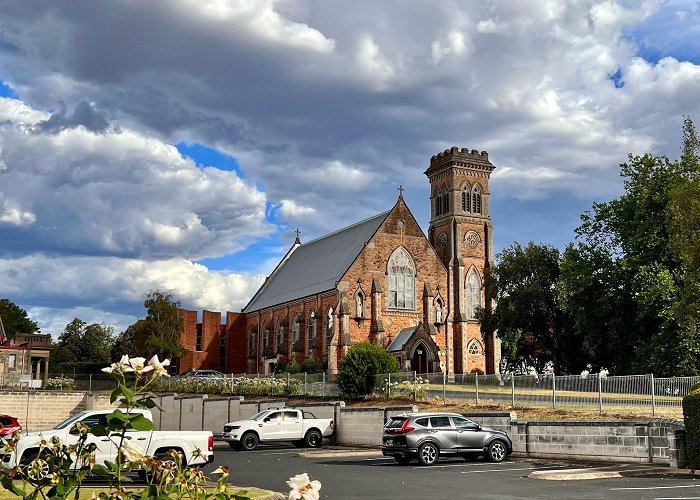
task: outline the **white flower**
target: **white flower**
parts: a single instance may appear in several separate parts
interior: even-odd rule
[[[581,379],[586,379],[588,376],[590,372],[587,370],[583,370],[581,373]]]
[[[291,500],[319,500],[319,491],[321,488],[321,483],[316,480],[312,481],[311,482],[307,473],[302,473],[304,474],[296,475],[286,482],[291,489],[288,499]]]
[[[101,370],[104,372],[109,373],[114,372],[118,372],[125,373],[134,371],[129,364],[129,359],[128,355],[123,355],[119,361],[115,363],[112,363],[110,367],[106,367]]]
[[[124,441],[121,446],[121,452],[123,453],[124,457],[127,462],[134,462],[138,463],[143,461],[145,457],[144,450],[137,445]]]
[[[146,372],[153,370],[153,366],[145,366],[145,358],[141,357],[137,357],[129,359],[129,363],[134,371],[139,375]]]
[[[609,373],[607,369],[603,368],[600,369],[599,376],[602,379],[608,378],[607,377]]]
[[[170,360],[166,359],[160,362],[158,357],[159,356],[155,355],[148,361],[148,365],[153,368],[155,376],[163,376],[170,377],[165,367],[170,366]]]

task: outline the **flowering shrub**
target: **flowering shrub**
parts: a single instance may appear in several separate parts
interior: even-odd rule
[[[72,390],[74,384],[74,380],[72,379],[61,377],[55,378],[49,378],[46,383],[45,388],[49,390]]]
[[[290,378],[288,382],[286,377],[235,377],[237,378],[194,380],[190,378],[182,378],[172,381],[167,386],[168,390],[185,393],[229,394],[243,396],[289,396],[301,393],[301,385],[298,379]],[[161,384],[160,389],[166,389],[165,385]]]
[[[382,375],[382,383],[378,384],[379,393],[384,396],[409,397],[415,397],[418,399],[424,399],[426,398],[430,383],[429,379],[418,376],[414,380],[394,381],[389,382],[389,377]]]

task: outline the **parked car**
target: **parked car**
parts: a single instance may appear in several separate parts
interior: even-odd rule
[[[17,418],[9,415],[0,415],[0,438],[9,439],[14,432],[21,431],[22,428]]]
[[[33,462],[38,465],[31,468],[30,480],[37,481],[43,479],[49,472],[49,463],[43,458],[45,453],[50,453],[47,449],[41,450],[39,440],[43,439],[50,442],[51,438],[56,437],[60,439],[61,444],[72,445],[78,443],[79,433],[74,424],[80,422],[89,426],[106,425],[108,416],[114,409],[103,409],[78,412],[50,429],[31,431],[22,435],[13,451],[0,456],[2,467],[10,469],[19,464],[28,464]],[[145,454],[163,459],[169,450],[182,452],[184,466],[202,466],[213,461],[213,434],[209,431],[140,431],[130,428],[126,433],[126,439],[137,445]],[[88,433],[86,444],[95,444],[95,462],[102,465],[106,461],[114,462],[117,455],[119,438],[114,435],[107,437]],[[151,410],[134,409],[133,412],[141,413],[147,419],[152,421]],[[145,478],[145,470],[138,473]],[[198,449],[202,454],[192,453]]]
[[[392,456],[399,464],[406,465],[415,457],[420,464],[428,466],[434,464],[440,456],[461,456],[465,458],[482,456],[493,462],[502,462],[512,451],[512,442],[504,431],[483,427],[459,414],[451,413],[416,413],[392,416],[384,427],[382,442],[382,452],[384,456]]]
[[[184,374],[183,377],[187,378],[202,379],[222,379],[226,376],[223,373],[215,370],[203,369],[199,369],[197,370],[192,370]]]
[[[293,409],[282,409],[261,411],[249,419],[236,421],[225,424],[223,429],[222,438],[228,442],[230,447],[234,449],[252,450],[256,448],[259,442],[290,441],[296,446],[320,447],[324,437],[332,437],[334,430],[334,423],[332,418],[317,418],[310,412]]]

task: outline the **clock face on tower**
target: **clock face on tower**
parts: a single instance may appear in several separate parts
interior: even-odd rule
[[[465,241],[467,245],[473,248],[477,246],[480,242],[480,236],[474,231],[468,231],[465,236]]]

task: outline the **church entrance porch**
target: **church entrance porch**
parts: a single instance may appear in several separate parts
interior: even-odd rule
[[[424,331],[421,323],[416,326],[402,329],[399,332],[391,343],[388,349],[391,354],[398,359],[404,371],[411,371],[417,374],[425,374],[441,372],[439,357],[439,348],[428,333]]]

